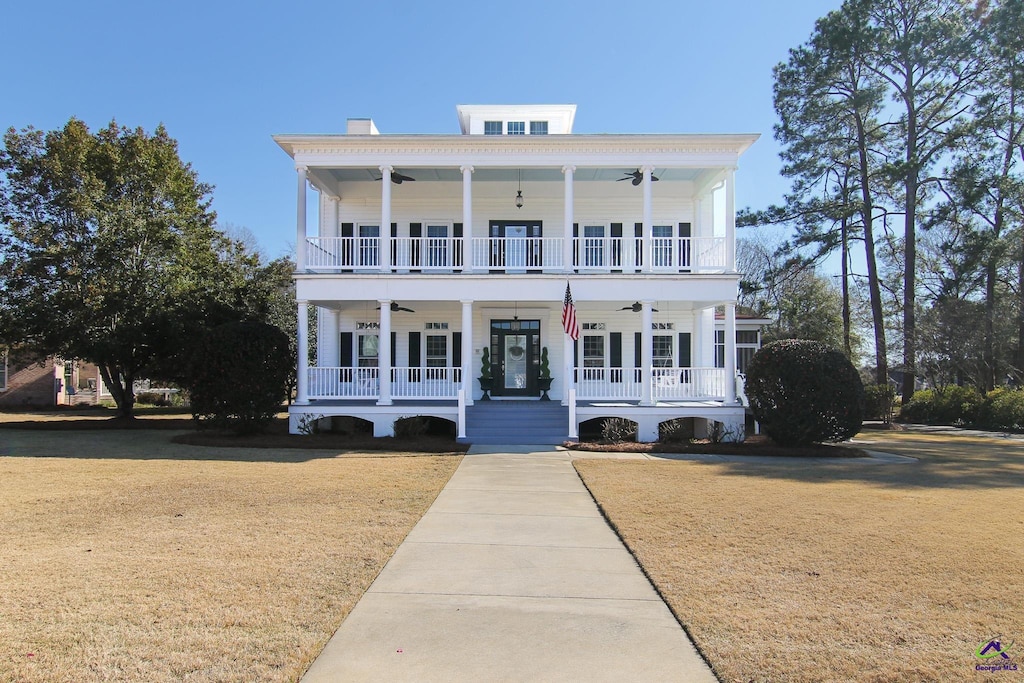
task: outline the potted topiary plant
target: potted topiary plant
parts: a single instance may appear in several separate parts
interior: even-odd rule
[[[538,376],[538,387],[542,393],[540,400],[550,400],[548,395],[553,379],[550,372],[547,346],[541,348],[541,353]]]
[[[489,348],[485,346],[482,351],[481,364],[481,372],[478,379],[483,393],[481,400],[490,400],[488,393],[492,388],[491,364],[489,357]]]

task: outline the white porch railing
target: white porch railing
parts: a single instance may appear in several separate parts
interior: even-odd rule
[[[306,265],[309,270],[376,269],[380,268],[380,237],[313,237],[307,239]]]
[[[652,238],[651,243],[652,272],[691,272],[725,270],[727,253],[724,237],[690,237]],[[579,271],[644,270],[645,242],[643,238],[627,237],[581,237],[574,239],[574,265]]]
[[[378,368],[372,367],[355,368],[349,367],[308,367],[307,371],[308,383],[308,395],[310,399],[376,399],[379,395],[379,377]]]
[[[439,367],[394,367],[391,371],[391,391],[392,397],[398,399],[413,398],[431,400],[445,400],[456,399],[461,385],[461,368]]]
[[[726,372],[724,368],[702,367],[689,367],[685,368],[655,368],[652,377],[654,400],[706,399],[724,400],[726,393]]]
[[[562,246],[563,238],[472,238],[472,263],[474,268],[485,270],[563,270]]]
[[[641,397],[641,384],[638,370],[621,368],[584,368],[576,368],[576,394],[580,399],[621,400],[639,401]]]
[[[725,370],[721,368],[677,368],[659,367],[652,370],[652,391],[654,400],[725,400]],[[579,398],[589,400],[619,400],[638,401],[642,399],[641,370],[632,368],[576,368],[576,390]]]
[[[373,367],[358,368],[344,367],[309,367],[308,372],[308,395],[310,399],[379,399],[379,368]],[[391,398],[400,399],[413,398],[427,400],[445,400],[456,399],[461,385],[461,368],[439,367],[392,367],[391,372]]]
[[[425,271],[449,271],[463,268],[463,239],[451,237],[392,237],[393,268]]]
[[[515,238],[398,237],[389,239],[392,270],[451,272],[465,268],[466,242],[470,242],[470,268],[481,271],[494,270],[513,271],[540,270],[551,272],[566,272],[562,250],[563,238]],[[651,238],[651,272],[712,272],[729,270],[725,237]],[[380,268],[382,239],[377,237],[311,237],[306,240],[306,265],[312,271],[357,270],[375,270]],[[573,263],[571,269],[581,272],[644,271],[645,239],[630,237],[580,237],[573,239]]]

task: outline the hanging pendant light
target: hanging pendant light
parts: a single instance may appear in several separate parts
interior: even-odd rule
[[[524,199],[522,195],[521,184],[521,169],[519,169],[519,175],[517,196],[515,198],[515,204],[517,208],[522,208],[524,203]]]

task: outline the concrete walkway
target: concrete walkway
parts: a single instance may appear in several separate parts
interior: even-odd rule
[[[567,452],[529,452],[530,447],[473,447],[438,498],[385,567],[302,679],[304,683],[347,681],[713,681],[717,680],[595,505],[572,466]]]

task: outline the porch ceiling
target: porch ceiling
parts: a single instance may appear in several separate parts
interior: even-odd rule
[[[418,182],[462,182],[462,174],[458,168],[450,167],[404,167],[395,167],[395,171],[414,178]],[[636,167],[628,168],[607,168],[577,167],[574,176],[574,182],[589,182],[594,181],[615,182],[636,171]],[[324,170],[337,182],[357,182],[376,181],[382,176],[378,168],[333,168]],[[511,168],[477,168],[473,173],[473,182],[517,182],[519,178],[519,169]],[[707,170],[695,168],[656,168],[654,175],[663,181],[695,181]],[[564,177],[560,168],[522,168],[522,182],[562,182]]]
[[[472,302],[475,310],[494,308],[517,310],[527,316],[531,309],[561,310],[562,301],[532,301],[528,300],[510,301],[485,300]],[[338,311],[362,316],[369,319],[379,316],[378,301],[314,301],[311,304]],[[658,310],[654,313],[655,320],[672,319],[674,315],[681,313],[690,313],[696,309],[708,308],[720,302],[694,301],[655,301],[653,307]],[[639,322],[641,313],[622,310],[634,304],[633,300],[623,301],[588,301],[584,303],[578,303],[577,309],[580,314],[593,316],[611,313],[634,314]],[[396,302],[401,306],[413,309],[414,314],[452,313],[461,311],[461,304],[457,301],[425,301],[407,298]],[[397,311],[392,313],[392,320],[399,320],[403,317],[411,315],[409,311]]]

